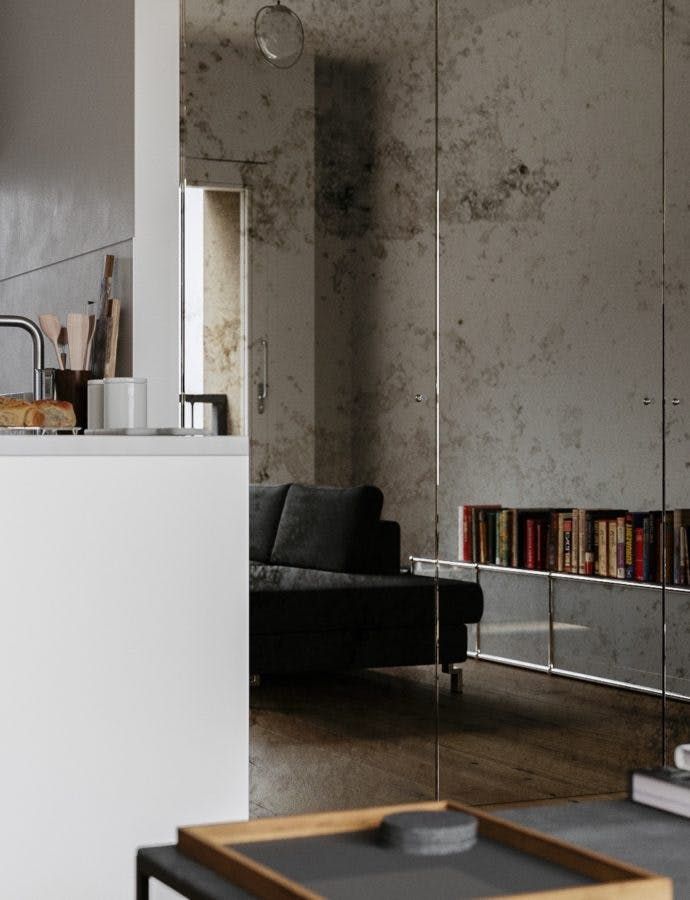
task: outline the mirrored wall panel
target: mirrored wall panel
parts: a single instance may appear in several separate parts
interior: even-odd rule
[[[607,3],[556,0],[453,3],[440,0],[439,137],[441,255],[439,555],[447,577],[472,577],[482,586],[484,607],[460,697],[440,691],[440,794],[485,804],[626,792],[629,769],[661,762],[662,664],[662,411],[663,73],[661,0],[613,0]]]
[[[435,713],[435,587],[433,574],[411,575],[409,556],[435,556],[435,40],[434,5],[410,0],[316,4],[302,0],[265,8],[256,24],[262,2],[186,0],[183,67],[186,270],[186,393],[227,396],[229,429],[247,427],[252,443],[250,615],[252,814],[258,816],[433,798],[436,772]],[[465,626],[460,621],[450,635],[460,656],[465,653]],[[198,410],[196,424],[208,424],[209,411]]]
[[[690,417],[690,370],[688,363],[690,324],[690,307],[688,303],[690,222],[690,185],[688,181],[688,160],[690,156],[690,126],[686,112],[687,83],[690,76],[690,1],[681,0],[665,5],[665,243],[664,247],[665,275],[664,307],[665,317],[666,478],[668,578],[669,586],[665,598],[666,630],[666,762],[672,764],[675,746],[690,742],[690,572],[688,566],[688,528],[690,524]]]

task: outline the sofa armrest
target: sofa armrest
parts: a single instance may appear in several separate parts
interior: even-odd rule
[[[375,529],[370,541],[368,541],[361,571],[366,574],[375,574],[398,575],[400,571],[400,552],[401,540],[399,522],[387,520],[380,520],[376,525]]]

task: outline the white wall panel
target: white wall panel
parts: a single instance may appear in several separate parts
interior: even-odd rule
[[[137,846],[175,841],[176,826],[248,816],[248,634],[247,457],[243,456],[0,456],[3,497],[0,524],[4,569],[0,599],[3,626],[0,632],[0,720],[3,734],[0,785],[4,813],[0,833],[3,897],[55,900],[125,900],[134,896],[134,860]],[[3,454],[14,441],[26,453],[26,439],[5,437]],[[107,439],[64,438],[71,446]],[[46,506],[47,484],[70,485],[52,493]]]

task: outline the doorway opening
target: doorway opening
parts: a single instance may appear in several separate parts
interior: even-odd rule
[[[248,435],[247,408],[247,268],[246,190],[205,185],[184,187],[184,248],[183,363],[182,369],[183,421],[184,427],[203,428],[222,434]]]

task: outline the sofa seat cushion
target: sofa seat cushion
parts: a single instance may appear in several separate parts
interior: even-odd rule
[[[249,505],[250,535],[250,560],[266,563],[270,562],[271,554],[288,490],[289,484],[272,485],[262,484],[251,484],[250,489]]]
[[[407,574],[393,575],[367,575],[252,564],[250,568],[250,630],[252,634],[264,634],[337,631],[357,629],[425,628],[434,621],[434,579]],[[440,580],[440,611],[442,625],[448,627],[479,621],[483,608],[481,589],[474,583],[451,580]]]
[[[271,555],[271,564],[343,572],[361,571],[368,544],[372,539],[383,507],[383,494],[378,488],[368,485],[351,488],[337,488],[294,484],[289,487],[283,508]]]

